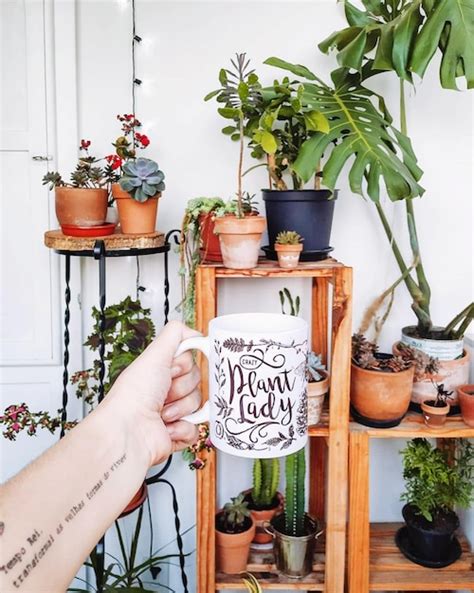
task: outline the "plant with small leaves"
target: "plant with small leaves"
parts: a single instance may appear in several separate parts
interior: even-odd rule
[[[275,242],[280,245],[297,245],[302,243],[303,239],[297,232],[293,231],[280,231],[277,236]]]
[[[221,68],[219,75],[220,88],[209,93],[203,100],[207,101],[215,97],[217,102],[222,106],[218,108],[218,113],[224,118],[232,121],[233,125],[226,126],[222,131],[225,135],[230,135],[231,139],[239,142],[239,154],[237,176],[237,215],[240,219],[245,216],[243,203],[244,199],[244,192],[242,187],[244,152],[244,139],[251,134],[252,126],[256,125],[256,119],[260,113],[260,106],[262,102],[261,87],[258,77],[254,70],[250,68],[250,62],[245,53],[238,53],[231,61],[231,68]]]
[[[251,194],[248,192],[243,192],[242,199],[242,203],[241,203],[243,215],[246,216],[258,214],[257,202],[254,199],[256,194]],[[215,210],[215,217],[219,218],[223,216],[231,215],[239,217],[239,207],[238,200],[234,199],[227,202]]]
[[[257,509],[268,508],[274,503],[277,491],[280,473],[280,466],[279,459],[274,458],[268,459],[255,459],[253,466],[253,485],[251,494],[253,502]]]
[[[14,442],[21,431],[25,431],[30,436],[35,436],[40,428],[54,434],[58,428],[64,428],[65,431],[72,429],[77,423],[77,421],[72,421],[63,423],[62,418],[62,410],[58,409],[56,415],[51,415],[49,412],[43,411],[32,412],[27,404],[23,402],[20,404],[12,404],[8,406],[0,417],[0,425],[3,425],[4,429],[2,433],[3,437]]]
[[[292,316],[298,316],[300,309],[300,297],[297,295],[294,299],[289,289],[286,287],[279,291],[279,295],[282,314],[288,314]],[[286,304],[288,301],[289,312],[286,311]]]
[[[122,168],[123,173],[119,180],[120,187],[131,195],[137,201],[141,203],[145,202],[149,199],[165,189],[164,174],[159,168],[158,164],[154,160],[143,158],[138,158],[135,160],[130,160],[124,163]]]
[[[188,465],[191,470],[201,470],[206,466],[207,458],[206,453],[212,450],[212,443],[210,439],[209,427],[207,423],[198,424],[198,440],[192,445],[183,450],[182,456],[185,461],[188,462]]]
[[[452,511],[457,507],[468,508],[474,501],[474,446],[466,439],[458,439],[454,459],[450,459],[447,452],[434,446],[426,439],[417,438],[409,442],[401,452],[403,459],[403,477],[405,481],[405,491],[400,498],[413,507],[416,513],[424,517],[428,521],[433,523],[440,514]]]
[[[412,361],[415,368],[415,375],[414,377],[415,381],[422,380],[428,376],[435,375],[439,370],[439,360],[436,358],[431,356],[420,350],[405,344],[402,342],[398,342],[397,347],[399,356],[408,362]]]
[[[248,508],[248,502],[244,501],[244,496],[242,493],[237,496],[231,498],[231,501],[226,503],[222,511],[217,515],[216,522],[216,527],[221,531],[227,533],[240,533],[247,530],[250,522],[251,522],[250,516],[251,514]]]
[[[300,536],[305,535],[305,480],[306,466],[305,451],[304,448],[297,452],[287,456],[285,462],[285,474],[286,480],[284,509],[285,527],[286,535],[295,536]]]

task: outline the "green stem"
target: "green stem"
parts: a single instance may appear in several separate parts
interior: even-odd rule
[[[443,337],[447,339],[454,337],[460,339],[463,335],[468,326],[474,317],[474,303],[471,303],[466,307],[451,320],[447,325],[443,333]],[[455,331],[456,325],[463,320],[464,319],[457,331]]]
[[[243,198],[242,191],[242,177],[243,165],[244,143],[244,133],[243,114],[241,113],[239,120],[239,124],[240,144],[239,153],[238,176],[238,192],[237,196],[238,208],[238,216],[240,219],[243,215],[242,198]]]
[[[407,128],[406,109],[405,94],[404,81],[401,77],[399,80],[400,108],[400,126],[401,132],[405,135],[407,135]]]
[[[120,547],[124,565],[125,569],[125,572],[128,572],[130,567],[129,568],[128,558],[121,531],[119,524],[119,523],[116,519],[115,524]]]

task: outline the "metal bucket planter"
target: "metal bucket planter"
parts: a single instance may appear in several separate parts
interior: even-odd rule
[[[289,536],[284,533],[284,514],[279,514],[263,527],[273,538],[274,551],[276,567],[278,571],[291,578],[302,578],[311,573],[312,569],[316,540],[323,532],[318,530],[318,522],[306,514],[305,517],[305,527],[306,535],[300,536]]]

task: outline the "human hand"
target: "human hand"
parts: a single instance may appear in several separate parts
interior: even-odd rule
[[[199,408],[201,399],[199,389],[200,374],[190,352],[186,352],[174,359],[174,355],[183,340],[199,334],[177,321],[171,321],[164,328],[159,335],[135,361],[121,373],[106,399],[117,407],[126,418],[131,430],[137,433],[148,453],[150,466],[161,462],[170,454],[185,448],[196,441],[198,435],[196,426],[179,419]]]

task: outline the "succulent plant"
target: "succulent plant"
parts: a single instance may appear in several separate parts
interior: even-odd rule
[[[248,503],[244,499],[244,494],[242,493],[236,497],[232,497],[230,502],[225,504],[222,512],[223,518],[223,525],[226,531],[230,533],[237,532],[243,528],[245,523],[245,519],[250,516],[250,511],[248,508]]]
[[[276,238],[276,243],[282,245],[297,245],[301,243],[303,239],[297,232],[293,231],[281,231]]]
[[[269,459],[255,459],[253,467],[253,477],[252,500],[257,507],[266,507],[271,505],[276,495],[279,479],[280,466],[278,458],[271,458]]]
[[[158,164],[154,160],[143,158],[138,159],[125,162],[122,168],[123,174],[119,181],[120,187],[125,191],[131,194],[132,197],[139,202],[146,202],[149,198],[154,196],[159,192],[165,190],[164,178],[164,174],[159,168]]]
[[[321,356],[312,351],[309,351],[307,359],[307,368],[306,366],[308,381],[313,382],[317,382],[321,381],[324,377],[319,371],[325,370],[325,365],[322,363]]]

